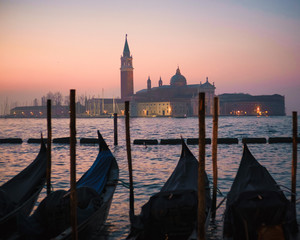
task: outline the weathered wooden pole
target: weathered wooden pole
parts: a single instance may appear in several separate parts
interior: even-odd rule
[[[206,219],[205,212],[205,93],[201,92],[199,95],[198,120],[199,118],[199,156],[198,177],[198,240],[205,240],[205,217]]]
[[[118,145],[118,132],[117,119],[118,121],[117,113],[114,113],[114,145]]]
[[[296,204],[296,182],[297,164],[297,125],[298,127],[297,118],[297,112],[293,112],[293,148],[293,152],[292,157],[293,155],[292,164],[292,185],[291,190],[292,188],[291,202],[294,204]]]
[[[212,145],[212,153],[213,173],[213,187],[212,206],[212,217],[214,220],[216,216],[216,212],[217,192],[217,181],[218,177],[217,160],[217,148],[218,128],[218,116],[219,104],[218,97],[214,97],[214,103],[213,122],[213,126]]]
[[[47,190],[47,197],[51,192],[51,150],[52,134],[51,115],[51,99],[48,99],[47,102],[47,168],[46,172]]]
[[[70,191],[70,204],[71,216],[72,238],[73,240],[77,240],[78,239],[77,226],[77,204],[76,183],[76,113],[75,94],[75,90],[73,89],[71,90],[70,91],[70,186],[71,184]]]
[[[130,197],[129,201],[130,201],[129,211],[130,221],[132,222],[134,215],[134,194],[133,185],[132,166],[131,148],[130,135],[129,114],[129,101],[125,101],[125,119],[126,135],[126,139],[127,157],[128,161],[129,179],[130,193]]]

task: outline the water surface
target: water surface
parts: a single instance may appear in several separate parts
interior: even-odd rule
[[[234,137],[239,139],[239,144],[218,144],[218,186],[224,196],[228,193],[237,170],[242,154],[242,148],[241,139],[247,137],[292,137],[292,117],[219,117],[219,138]],[[135,213],[138,214],[142,205],[146,203],[150,196],[158,191],[170,175],[178,162],[181,151],[181,145],[162,145],[148,146],[132,145],[133,173],[135,193]],[[28,144],[27,139],[32,138],[39,138],[41,133],[47,137],[47,126],[46,119],[0,119],[0,138],[18,137],[23,139],[23,144],[0,144],[0,184],[8,180],[25,167],[34,159],[39,150],[39,144]],[[128,171],[125,138],[125,122],[123,118],[118,118],[118,146],[113,146],[113,119],[77,119],[76,123],[77,133],[77,180],[91,166],[97,155],[99,148],[95,145],[79,145],[79,139],[83,137],[97,137],[97,130],[100,130],[110,147],[112,152],[116,158],[120,169],[120,179],[128,183]],[[180,138],[193,138],[198,137],[198,118],[132,118],[130,122],[131,140],[144,138],[149,139]],[[291,179],[292,144],[249,144],[249,149],[261,164],[267,168],[278,184],[291,187]],[[123,239],[127,236],[129,229],[128,208],[129,190],[120,184],[116,188],[107,223],[108,229],[106,239]],[[70,150],[68,145],[52,144],[52,185],[55,190],[69,188]],[[53,138],[70,136],[69,119],[52,119],[52,134]],[[221,239],[223,213],[225,204],[218,209],[216,221],[209,228],[208,239]],[[211,145],[206,145],[206,170],[210,179],[212,179]],[[206,117],[206,137],[211,138],[212,128],[212,118]],[[300,192],[300,171],[298,162],[297,177],[297,192]],[[194,154],[198,159],[198,146],[188,145]],[[300,222],[300,203],[297,207],[298,222]],[[45,188],[39,198],[40,202],[45,196]],[[218,196],[218,203],[222,200],[223,196]],[[104,239],[100,236],[95,239]],[[298,144],[298,157],[300,147]],[[286,193],[289,198],[290,194]]]

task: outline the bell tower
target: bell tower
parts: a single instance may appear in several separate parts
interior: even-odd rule
[[[150,76],[148,76],[147,85],[147,89],[148,91],[151,90],[151,81]]]
[[[121,57],[121,69],[120,67],[121,75],[121,99],[124,100],[124,101],[129,99],[133,94],[133,74],[132,57],[130,54],[130,52],[127,40],[127,35],[126,33],[125,43],[124,47],[123,54]]]

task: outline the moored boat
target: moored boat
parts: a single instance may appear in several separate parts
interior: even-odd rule
[[[197,184],[198,178],[198,162],[186,145],[182,138],[182,150],[180,158],[176,167],[171,175],[157,194],[153,195],[147,203],[142,207],[141,214],[133,217],[131,224],[131,230],[127,239],[196,239],[195,231],[197,224],[198,188]],[[206,174],[205,173],[206,185],[206,199],[206,224],[208,225],[210,214],[211,200],[209,182]]]
[[[99,152],[94,163],[82,177],[76,182],[77,200],[77,219],[78,225],[77,227],[79,239],[90,239],[94,234],[99,232],[104,226],[110,207],[115,189],[117,185],[119,176],[119,169],[116,160],[98,130]],[[42,201],[33,215],[21,226],[20,239],[55,239],[59,240],[72,238],[72,230],[70,226],[70,191],[59,190],[52,193]]]
[[[40,151],[34,161],[23,170],[14,177],[0,187],[0,239],[5,239],[9,238],[12,233],[16,230],[17,225],[20,218],[26,217],[30,214],[45,183],[46,179],[46,168],[47,166],[46,147],[43,141],[41,141]]]
[[[245,239],[254,240],[273,239],[280,240],[293,239],[293,235],[297,232],[297,224],[295,214],[295,210],[278,185],[266,168],[259,164],[249,150],[245,143],[242,158],[235,178],[228,194],[224,219],[223,238],[236,240]]]

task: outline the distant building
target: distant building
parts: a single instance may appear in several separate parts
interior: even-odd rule
[[[21,107],[16,107],[12,109],[11,108],[10,114],[11,116],[16,117],[35,117],[33,118],[42,117],[47,117],[47,107],[45,106],[19,106]],[[52,117],[68,117],[69,115],[69,107],[67,106],[53,106],[52,109]]]
[[[238,94],[223,94],[219,95],[220,115],[245,115],[252,116],[263,115],[268,116],[273,115],[282,116],[286,115],[285,110],[285,97],[277,94],[271,95],[263,95],[253,96],[249,94],[244,94],[240,93]]]
[[[213,102],[216,88],[214,83],[210,83],[207,78],[203,84],[187,84],[187,80],[181,73],[178,66],[176,72],[170,79],[170,84],[164,84],[160,76],[157,87],[153,86],[152,81],[149,75],[146,81],[146,88],[142,90],[138,91],[134,94],[134,90],[132,56],[130,52],[126,34],[125,42],[122,56],[121,57],[120,78],[121,82],[121,99],[107,98],[97,98],[85,99],[84,107],[78,102],[76,106],[76,113],[81,116],[86,117],[101,117],[110,116],[114,113],[120,115],[124,115],[124,101],[130,101],[130,115],[134,117],[154,117],[158,116],[175,117],[179,117],[198,116],[198,98],[199,92],[205,92],[205,109],[206,115],[213,115]],[[219,109],[220,115],[285,115],[285,101],[283,96],[277,94],[256,96],[242,94],[223,94],[219,95]],[[43,106],[37,106],[37,100],[35,100],[34,106],[22,107],[16,107],[11,110],[11,116],[16,117],[46,117],[47,113],[46,105],[47,99],[43,97],[41,102]],[[52,107],[52,117],[69,117],[69,106],[56,105]]]
[[[181,73],[179,67],[177,68],[176,73],[170,80],[170,85],[163,85],[163,81],[160,77],[157,87],[152,87],[152,82],[149,76],[146,82],[147,88],[139,91],[134,94],[133,89],[133,72],[132,59],[126,35],[125,43],[122,56],[121,57],[121,66],[120,70],[121,74],[121,99],[108,99],[94,98],[87,100],[86,107],[86,114],[90,116],[97,116],[110,115],[115,111],[119,114],[124,115],[124,101],[129,100],[130,102],[130,112],[131,116],[143,117],[164,116],[182,117],[183,116],[197,116],[198,112],[197,110],[198,102],[197,100],[199,92],[206,92],[206,112],[208,115],[212,114],[213,99],[215,91],[215,85],[208,82],[208,77],[204,83],[188,85],[185,77]]]
[[[91,98],[93,99],[88,99],[86,102],[86,110],[85,114],[89,116],[95,117],[106,116],[110,116],[114,113],[116,113],[119,115],[124,115],[124,103],[123,101],[119,99],[103,98]]]
[[[207,77],[205,83],[195,84],[188,85],[185,77],[181,73],[179,67],[178,67],[175,75],[171,77],[170,81],[170,85],[164,85],[161,77],[158,82],[158,87],[150,87],[152,86],[150,77],[148,77],[147,84],[147,88],[139,91],[133,95],[132,100],[137,105],[133,113],[137,116],[172,116],[176,117],[185,116],[197,116],[198,112],[197,110],[198,102],[198,92],[206,92],[206,114],[210,115],[212,114],[213,98],[215,94],[215,88],[214,84],[210,84]]]
[[[133,83],[133,72],[132,57],[130,54],[130,52],[127,40],[127,33],[126,36],[125,43],[124,47],[123,54],[121,57],[121,69],[120,67],[121,75],[121,98],[123,101],[128,100],[129,100],[132,95],[134,94]]]
[[[31,118],[29,117],[36,118],[40,118],[47,117],[47,106],[19,106],[21,107],[16,107],[10,110],[10,117],[22,117]],[[70,115],[70,111],[69,106],[67,106],[55,105],[51,107],[51,113],[52,117],[69,117]],[[85,107],[78,103],[76,103],[76,112],[77,114],[81,114],[85,112]]]

